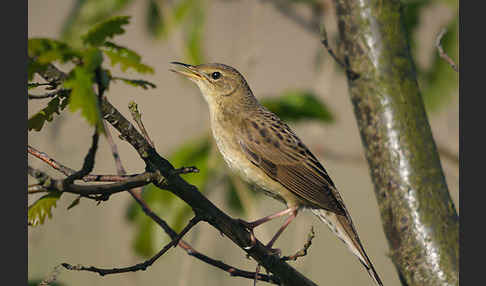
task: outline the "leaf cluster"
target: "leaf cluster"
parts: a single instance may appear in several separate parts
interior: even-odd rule
[[[90,125],[96,126],[103,131],[97,94],[94,88],[97,85],[107,91],[112,80],[120,80],[124,83],[134,86],[138,86],[144,89],[156,87],[153,83],[139,79],[115,78],[111,76],[111,71],[102,65],[106,57],[111,61],[111,67],[119,65],[122,71],[130,69],[141,74],[154,73],[153,68],[143,63],[141,57],[133,50],[116,44],[110,41],[114,37],[125,33],[124,26],[130,22],[130,16],[115,16],[97,24],[81,36],[82,44],[77,47],[58,40],[46,38],[29,38],[28,43],[28,51],[29,61],[28,68],[29,90],[47,85],[49,90],[59,88],[64,89],[52,97],[47,106],[29,118],[28,123],[28,130],[40,131],[46,123],[53,120],[55,114],[59,115],[68,105],[70,111],[75,112],[80,111],[82,115]],[[67,79],[62,82],[61,86],[56,82],[39,83],[33,82],[35,73],[46,70],[51,63],[72,64],[73,68],[69,71]]]

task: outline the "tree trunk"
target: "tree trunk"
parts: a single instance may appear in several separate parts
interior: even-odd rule
[[[459,234],[459,223],[457,214],[449,193],[417,83],[415,68],[410,53],[408,41],[403,19],[401,3],[396,0],[335,0],[340,35],[345,53],[345,63],[349,66],[348,79],[349,92],[353,105],[380,210],[383,225],[391,250],[391,257],[399,273],[403,285],[459,285]]]

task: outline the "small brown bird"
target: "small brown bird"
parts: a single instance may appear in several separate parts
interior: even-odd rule
[[[226,65],[214,63],[194,66],[177,62],[171,62],[181,68],[172,71],[183,75],[197,84],[209,106],[211,129],[218,148],[230,169],[258,190],[286,204],[288,208],[280,212],[246,224],[250,230],[274,218],[289,214],[288,218],[268,244],[270,248],[282,232],[296,216],[300,209],[309,209],[325,223],[339,239],[343,241],[353,254],[357,256],[377,285],[383,285],[361,243],[350,216],[338,191],[324,168],[286,123],[260,104],[254,96],[243,76],[235,69]]]

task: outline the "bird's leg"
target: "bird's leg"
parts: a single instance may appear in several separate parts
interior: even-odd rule
[[[278,238],[297,215],[298,211],[298,209],[294,208],[295,209],[291,209],[291,213],[287,219],[281,227],[276,233],[267,245],[270,249]],[[278,250],[275,252],[279,253],[280,251]]]
[[[252,246],[255,244],[255,238],[254,234],[253,229],[271,220],[285,215],[289,213],[291,213],[291,215],[284,224],[275,235],[272,239],[271,241],[270,248],[278,237],[297,214],[298,207],[292,207],[276,213],[251,222],[247,222],[243,220],[239,219],[237,220],[246,227],[250,232],[251,236]]]

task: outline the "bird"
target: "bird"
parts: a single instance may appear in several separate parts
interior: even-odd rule
[[[218,63],[191,65],[179,62],[170,62],[175,66],[170,70],[194,82],[199,88],[209,108],[211,130],[218,149],[230,170],[238,175],[252,187],[287,205],[287,209],[252,222],[242,221],[251,232],[254,228],[277,217],[289,216],[267,245],[270,248],[284,230],[297,215],[300,210],[309,209],[337,236],[360,261],[376,285],[383,286],[382,281],[365,251],[349,213],[338,190],[323,166],[289,126],[276,115],[259,103],[242,74],[233,67]]]

